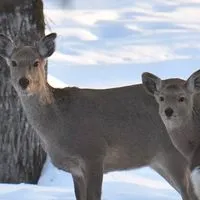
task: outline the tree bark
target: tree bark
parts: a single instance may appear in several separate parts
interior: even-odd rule
[[[10,80],[9,69],[4,59],[0,57],[0,182],[7,183],[18,183],[22,182],[31,183],[37,183],[39,177],[46,157],[46,155],[37,136],[32,128],[27,121],[26,116],[22,109],[19,99],[15,91],[11,85]],[[36,40],[44,35],[45,23],[44,25],[43,7],[42,0],[0,0],[0,33],[10,36],[14,40],[19,39],[27,44],[33,44]]]

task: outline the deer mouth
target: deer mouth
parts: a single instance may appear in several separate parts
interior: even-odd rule
[[[178,119],[177,115],[174,115],[174,114],[171,116],[167,116],[164,114],[161,115],[162,119],[169,121],[175,120],[179,120]]]

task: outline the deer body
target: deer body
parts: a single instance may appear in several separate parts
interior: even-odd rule
[[[74,154],[72,157],[83,154],[85,158],[92,159],[97,156],[103,156],[105,160],[105,171],[109,171],[113,169],[120,169],[132,168],[134,165],[139,167],[146,165],[151,162],[152,158],[156,155],[155,150],[144,155],[142,153],[144,150],[140,148],[140,145],[137,142],[135,137],[131,143],[129,141],[133,134],[131,133],[138,132],[138,140],[143,141],[147,148],[150,148],[154,142],[144,135],[145,128],[138,130],[135,124],[142,123],[142,119],[140,119],[136,116],[142,116],[146,121],[152,118],[152,113],[148,115],[145,109],[145,104],[141,102],[141,108],[144,106],[142,111],[136,112],[135,108],[139,105],[132,106],[135,101],[126,102],[126,97],[130,96],[134,97],[134,95],[130,95],[133,89],[140,88],[142,86],[132,86],[122,88],[106,90],[87,90],[71,88],[59,89],[50,89],[53,93],[54,103],[46,105],[42,104],[37,96],[23,96],[21,100],[29,121],[38,132],[45,143],[48,151],[51,155],[51,151],[55,145],[59,150],[55,159],[59,158],[63,151],[64,157]],[[155,130],[156,125],[153,121],[148,128]],[[141,153],[141,156],[135,157],[133,152]],[[118,166],[121,162],[122,167],[115,167],[115,162]],[[112,165],[111,160],[117,159]],[[124,96],[120,95],[124,90]],[[114,154],[112,159],[110,155]],[[51,156],[55,156],[53,152]],[[162,139],[162,135],[159,139],[158,140]],[[155,146],[154,149],[159,148]]]
[[[50,89],[53,93],[54,103],[45,105],[41,104],[38,97],[30,96],[22,96],[21,100],[29,121],[40,135],[47,147],[47,151],[51,153],[55,145],[59,150],[54,159],[59,158],[63,151],[64,157],[74,154],[73,157],[81,154],[88,159],[93,159],[97,156],[103,156],[104,160],[104,170],[109,171],[117,169],[124,169],[144,166],[150,164],[159,152],[170,147],[170,143],[164,144],[168,137],[164,135],[164,130],[161,123],[158,125],[154,116],[156,112],[154,105],[148,110],[145,109],[151,98],[147,99],[146,103],[139,101],[143,94],[145,98],[147,96],[142,90],[141,84],[136,86],[131,86],[114,89],[100,90],[68,88],[63,89]],[[139,98],[133,94],[140,91]],[[147,126],[141,126],[145,120]],[[144,150],[141,145],[147,150],[144,155]],[[137,158],[133,152],[137,152]],[[126,99],[133,99],[127,102]],[[138,143],[138,140],[144,143]],[[158,143],[163,143],[162,146]]]
[[[162,120],[175,147],[183,154],[190,164],[190,166],[192,173],[192,178],[194,187],[197,194],[200,195],[200,130],[200,94],[199,96],[200,89],[199,85],[200,75],[200,70],[190,76],[188,80],[176,79],[170,79],[162,80],[153,74],[147,73],[142,74],[143,84],[145,88],[148,93],[154,96],[159,106],[159,113]]]
[[[6,59],[10,67],[12,83],[19,96],[28,119],[43,142],[46,150],[55,166],[72,174],[74,185],[75,194],[77,200],[100,200],[102,183],[103,173],[118,170],[132,169],[145,166],[149,166],[155,170],[167,180],[181,195],[184,200],[197,200],[191,184],[189,166],[186,160],[173,145],[169,138],[157,112],[157,106],[152,97],[148,96],[145,92],[141,84],[119,88],[100,90],[89,89],[69,88],[59,89],[53,88],[46,82],[44,70],[45,58],[49,57],[55,50],[54,40],[56,36],[54,33],[46,36],[39,42],[38,47],[23,47],[17,50],[10,39],[0,34],[0,52]]]

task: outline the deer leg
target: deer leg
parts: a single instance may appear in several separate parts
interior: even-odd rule
[[[192,172],[191,174],[191,178],[192,182],[195,192],[199,198],[200,200],[200,146],[198,146],[198,147],[195,151],[191,160],[191,168],[190,168]]]
[[[101,198],[102,183],[103,177],[103,162],[99,161],[92,162],[90,161],[87,166],[87,200],[100,200]]]
[[[199,198],[200,200],[200,166],[195,167],[192,171],[191,176],[192,183],[195,191],[195,192]]]
[[[85,176],[82,176],[72,175],[74,185],[75,197],[76,195],[76,200],[87,200],[87,192],[86,181],[84,177]]]
[[[194,191],[190,176],[191,172],[189,168],[189,165],[185,158],[177,151],[172,151],[174,152],[168,152],[167,154],[159,155],[154,164],[153,162],[152,168],[154,169],[170,183],[172,187],[174,187],[176,190],[181,196],[183,200],[198,200],[198,199]]]

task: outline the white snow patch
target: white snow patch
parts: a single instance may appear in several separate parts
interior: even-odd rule
[[[65,83],[60,80],[49,74],[48,73],[48,77],[46,78],[48,78],[48,82],[51,86],[59,88],[63,88],[67,86]]]
[[[164,182],[156,180],[152,180],[147,178],[142,177],[132,174],[131,174],[128,172],[113,172],[109,174],[104,176],[104,181],[107,182],[114,182],[127,183],[134,184],[138,185],[155,189],[164,189],[166,190],[173,189],[170,185]]]

